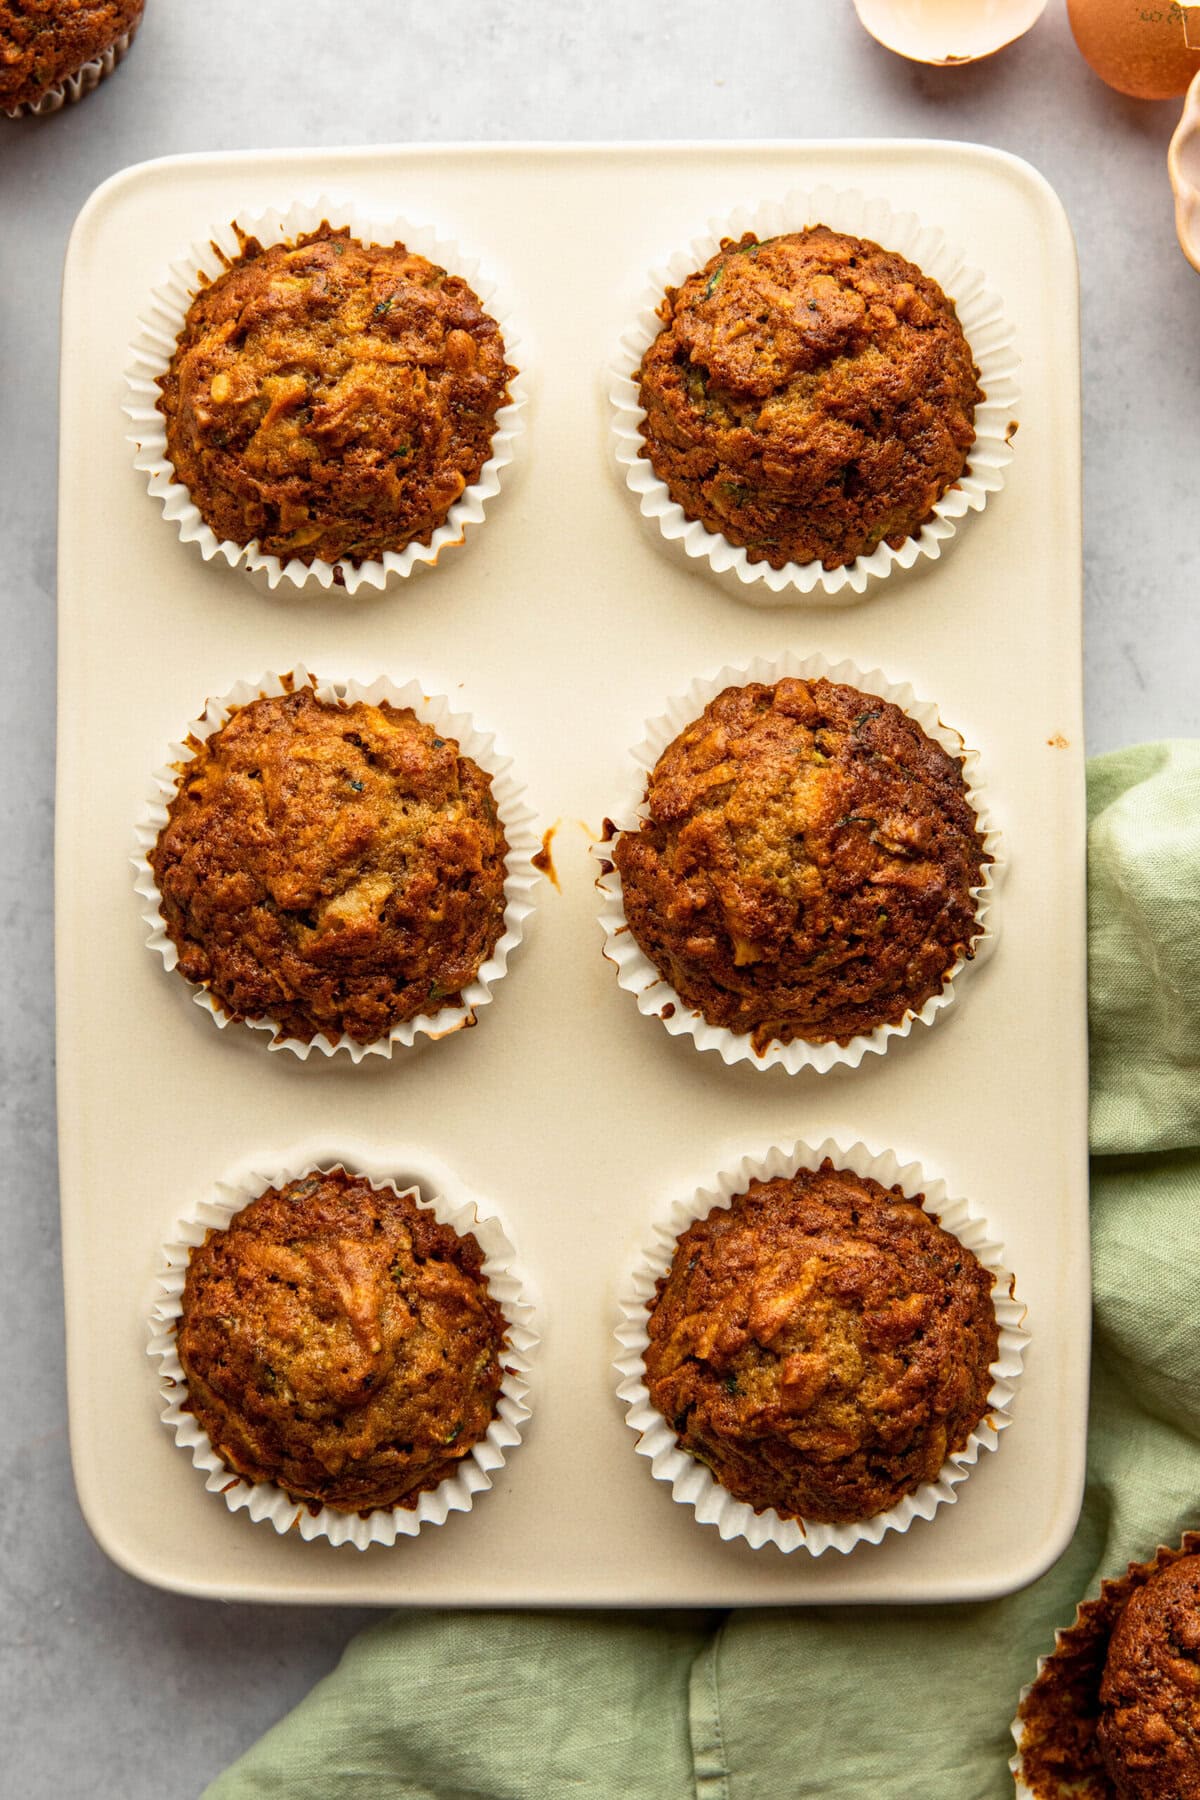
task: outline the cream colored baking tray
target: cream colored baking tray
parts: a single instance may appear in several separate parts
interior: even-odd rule
[[[1033,1579],[1066,1545],[1081,1501],[1088,1347],[1084,875],[1077,283],[1072,241],[1060,203],[1036,172],[993,149],[905,143],[430,147],[192,157],[141,165],[108,181],[84,207],[68,249],[63,310],[57,866],[59,1112],[72,1449],[81,1504],[98,1541],[122,1567],[160,1586],[221,1598],[426,1604],[739,1604],[954,1599],[1001,1594]],[[998,906],[1000,946],[944,1020],[853,1070],[822,1077],[726,1066],[640,1015],[601,956],[589,835],[625,789],[628,746],[693,676],[786,648],[850,658],[930,697],[981,752],[1010,865]],[[863,188],[942,227],[1002,297],[1022,355],[1020,429],[1006,487],[924,574],[896,578],[852,609],[757,610],[669,554],[646,530],[613,465],[602,372],[651,267],[737,204],[825,183]],[[831,1136],[917,1159],[992,1222],[1028,1303],[1032,1338],[1012,1428],[935,1520],[843,1557],[754,1551],[696,1523],[635,1455],[611,1373],[616,1288],[655,1207],[771,1142]],[[562,892],[543,881],[527,941],[476,1028],[387,1061],[300,1063],[245,1029],[220,1032],[146,949],[128,858],[149,770],[208,695],[302,660],[319,674],[411,677],[452,696],[515,755],[552,846]],[[519,459],[483,526],[437,568],[381,597],[269,595],[180,542],[133,468],[121,403],[126,350],[148,293],[181,248],[242,209],[325,192],[432,222],[482,261],[513,297],[531,400]],[[161,1425],[145,1333],[159,1245],[215,1176],[256,1153],[270,1158],[313,1138],[367,1144],[402,1174],[445,1163],[502,1214],[532,1281],[542,1336],[526,1440],[472,1512],[390,1549],[336,1550],[229,1515]]]

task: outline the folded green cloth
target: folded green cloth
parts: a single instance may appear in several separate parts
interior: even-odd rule
[[[1022,1683],[1097,1580],[1200,1522],[1200,956],[1200,741],[1141,746],[1094,760],[1089,769],[1089,820],[1092,1199],[1095,1329],[1087,1495],[1080,1526],[1064,1558],[1032,1588],[997,1603],[935,1608],[828,1608],[705,1615],[397,1614],[356,1638],[331,1676],[207,1791],[205,1800],[643,1800],[1011,1800],[1009,1727]]]

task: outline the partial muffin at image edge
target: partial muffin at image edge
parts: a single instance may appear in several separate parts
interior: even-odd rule
[[[609,854],[620,878],[623,913],[638,946],[683,1002],[712,1026],[748,1037],[759,1056],[773,1043],[841,1044],[914,1015],[973,951],[980,929],[974,897],[990,859],[960,764],[897,705],[875,694],[823,678],[786,677],[724,688],[662,752],[648,777],[644,815],[635,829],[619,832]]]
[[[912,262],[874,242],[819,226],[766,238],[725,239],[705,265],[666,291],[658,310],[663,329],[645,351],[635,377],[644,414],[642,452],[685,515],[772,568],[816,563],[831,571],[917,534],[945,493],[964,475],[975,438],[974,408],[984,399],[975,362],[950,298]]]
[[[145,0],[20,0],[0,0],[0,112],[34,107],[88,64],[112,49],[135,31],[144,13]]]
[[[766,1181],[756,1179],[726,1207],[715,1207],[681,1232],[668,1270],[650,1299],[645,1379],[649,1397],[685,1452],[706,1465],[721,1488],[759,1513],[769,1509],[785,1520],[854,1524],[884,1513],[938,1475],[986,1416],[999,1340],[991,1271],[915,1199],[825,1159],[820,1168]]]
[[[487,1434],[502,1386],[507,1323],[482,1274],[483,1255],[473,1235],[458,1233],[411,1197],[336,1167],[267,1189],[190,1252],[175,1343],[188,1388],[186,1405],[226,1466],[251,1483],[272,1483],[315,1514],[323,1507],[364,1514],[379,1508],[415,1508],[421,1494],[437,1487]]]
[[[413,712],[389,703],[322,699],[311,685],[285,688],[239,707],[177,767],[176,790],[148,859],[167,936],[177,949],[179,973],[206,991],[230,1020],[270,1021],[279,1038],[376,1043],[403,1022],[456,1005],[497,945],[505,924],[506,836],[486,769]]]
[[[1200,1795],[1200,1532],[1186,1532],[1179,1549],[1162,1548],[1150,1561],[1130,1563],[1124,1576],[1102,1582],[1099,1597],[1080,1606],[1074,1623],[1063,1631],[1022,1700],[1014,1730],[1020,1746],[1013,1764],[1019,1786],[1037,1800],[1197,1800]]]
[[[489,460],[498,412],[509,403],[510,367],[499,327],[466,281],[400,244],[368,244],[324,222],[317,230],[266,246],[239,233],[240,254],[194,296],[159,388],[169,462],[216,539],[288,561],[360,564],[429,540]]]

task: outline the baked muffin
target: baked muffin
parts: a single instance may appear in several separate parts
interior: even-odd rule
[[[0,111],[38,105],[45,95],[116,44],[117,40],[135,30],[144,12],[145,0],[0,0]]]
[[[817,561],[832,570],[874,550],[883,540],[895,548],[919,531],[942,496],[963,475],[975,436],[974,411],[984,394],[952,301],[916,266],[874,243],[818,226],[769,239],[726,239],[708,263],[666,294],[658,309],[664,327],[645,353],[638,373],[645,455],[685,514],[774,568]]]
[[[1102,1755],[1121,1800],[1200,1800],[1200,1555],[1178,1560],[1131,1594],[1111,1637],[1100,1694],[1101,1712],[1098,1735]]]
[[[715,1207],[680,1235],[671,1264],[650,1301],[645,1381],[652,1403],[673,1428],[680,1448],[706,1464],[721,1487],[759,1513],[770,1507],[783,1518],[846,1524],[874,1517],[938,1476],[948,1456],[963,1448],[986,1413],[1000,1334],[991,1295],[994,1276],[920,1204],[825,1159],[819,1170],[752,1184],[726,1208]]]
[[[319,1034],[370,1044],[404,1021],[457,1005],[503,931],[506,840],[486,772],[412,712],[392,705],[325,701],[308,686],[243,705],[182,764],[168,819],[148,857],[161,897],[161,914],[187,980],[205,986],[231,1019],[272,1020],[282,1035],[308,1042]]]
[[[466,281],[399,245],[367,245],[325,223],[314,233],[267,247],[244,237],[239,258],[194,297],[160,388],[168,457],[206,522],[221,540],[257,545],[280,560],[362,562],[417,542],[425,544],[489,459],[497,412],[509,401],[510,368],[500,330]]]
[[[686,1003],[712,1025],[750,1036],[760,1055],[772,1041],[846,1042],[885,1023],[897,1024],[937,992],[978,935],[974,898],[988,857],[959,764],[894,703],[825,678],[725,688],[663,752],[648,779],[648,818],[616,839],[611,856],[621,878],[625,917],[641,949]]]
[[[176,1346],[189,1389],[186,1404],[226,1465],[250,1482],[272,1482],[316,1513],[324,1505],[345,1513],[416,1505],[420,1494],[437,1486],[487,1433],[500,1394],[506,1321],[482,1274],[483,1256],[473,1235],[460,1235],[408,1197],[336,1167],[264,1192],[190,1253]]]
[[[1200,1800],[1200,1534],[1188,1533],[1178,1550],[1161,1550],[1150,1563],[1131,1563],[1124,1577],[1103,1583],[1099,1598],[1080,1607],[1075,1624],[1062,1634],[1021,1706],[1020,1776],[1040,1800]]]

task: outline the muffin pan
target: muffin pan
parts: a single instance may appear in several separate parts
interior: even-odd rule
[[[1074,249],[1061,205],[1032,169],[993,149],[907,141],[845,144],[417,147],[179,158],[127,170],[100,188],[81,213],[68,252],[63,311],[57,911],[60,1156],[72,1451],[81,1504],[102,1547],[130,1573],[179,1591],[230,1599],[432,1605],[717,1605],[978,1598],[1029,1582],[1066,1546],[1082,1496],[1089,1324],[1078,323]],[[592,840],[629,785],[627,745],[694,678],[786,651],[849,658],[933,699],[982,757],[1009,868],[995,911],[1001,941],[945,1020],[851,1071],[727,1068],[638,1014],[600,954]],[[937,563],[898,574],[854,609],[744,606],[705,570],[682,564],[638,513],[613,459],[604,371],[645,285],[645,272],[739,205],[825,184],[857,188],[937,223],[1002,298],[1022,358],[1020,428],[1004,490]],[[963,1194],[1004,1243],[1032,1333],[1012,1426],[951,1509],[847,1556],[788,1557],[701,1529],[633,1452],[612,1369],[618,1291],[664,1201],[772,1144],[829,1137],[891,1150]],[[541,882],[520,954],[474,1030],[363,1064],[271,1056],[259,1032],[217,1033],[146,951],[129,869],[135,821],[160,750],[213,694],[297,661],[357,678],[421,679],[502,736],[547,834],[554,879]],[[367,208],[429,221],[492,268],[512,302],[529,408],[504,498],[460,551],[385,595],[261,593],[241,570],[205,565],[164,526],[127,451],[122,380],[138,318],[165,265],[212,222],[287,194],[347,194]],[[525,1442],[477,1510],[419,1538],[361,1552],[257,1530],[207,1495],[160,1425],[146,1339],[159,1245],[231,1162],[271,1159],[313,1131],[354,1141],[402,1182],[432,1162],[447,1167],[506,1221],[531,1282],[540,1347]]]

